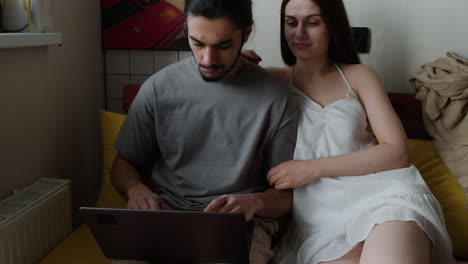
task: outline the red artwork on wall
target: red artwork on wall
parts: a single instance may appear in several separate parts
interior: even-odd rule
[[[160,50],[189,50],[188,42],[183,30],[184,20],[183,7],[185,0],[101,0],[102,6],[102,27],[103,47],[106,49],[140,49],[151,50],[155,49]]]

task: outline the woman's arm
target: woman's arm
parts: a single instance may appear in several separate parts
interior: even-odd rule
[[[272,75],[282,82],[287,85],[289,84],[290,74],[290,67],[274,67],[269,66],[264,68],[269,71]],[[246,60],[251,63],[258,64],[262,61],[262,59],[254,50],[246,49],[242,49],[241,52],[242,57]]]
[[[273,76],[282,82],[283,84],[288,85],[290,80],[290,67],[265,67],[266,70],[270,72]]]
[[[345,155],[325,158],[322,162],[322,175],[326,177],[331,177],[343,175],[360,175],[405,167],[410,166],[407,142],[407,138],[402,125],[389,100],[386,92],[376,72],[368,66],[364,65],[350,65],[345,68],[350,83],[357,93],[366,112],[370,126],[379,144],[367,149]],[[340,163],[340,167],[335,165]]]
[[[268,175],[269,183],[279,189],[292,188],[300,186],[316,180],[321,177],[352,176],[363,175],[383,171],[406,167],[410,166],[408,152],[407,139],[404,130],[398,117],[392,107],[382,84],[375,71],[366,65],[348,65],[343,68],[351,85],[355,90],[359,97],[366,111],[370,125],[377,139],[378,144],[367,149],[347,154],[302,161],[289,161],[281,164],[271,169]]]

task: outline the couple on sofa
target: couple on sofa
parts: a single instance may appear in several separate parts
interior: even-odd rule
[[[195,210],[215,212],[242,212],[247,220],[255,223],[251,252],[251,263],[399,263],[453,263],[451,242],[445,227],[441,208],[416,169],[409,164],[405,133],[386,96],[386,92],[374,71],[361,64],[353,43],[345,9],[341,0],[283,0],[281,12],[281,36],[282,56],[288,67],[263,69],[254,63],[260,60],[254,52],[242,51],[243,44],[248,40],[253,24],[251,0],[191,0],[186,3],[187,33],[193,57],[167,67],[151,77],[143,84],[114,143],[118,153],[113,165],[112,180],[114,187],[128,199],[127,207],[134,209],[152,209]],[[276,219],[292,210],[292,219],[278,246],[272,250],[271,239],[279,229]],[[140,175],[141,167],[148,162],[153,164],[152,175],[148,182]],[[133,263],[115,260],[114,263]]]

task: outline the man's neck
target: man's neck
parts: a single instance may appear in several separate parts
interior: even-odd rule
[[[241,56],[240,55],[236,63],[224,77],[224,78],[228,78],[234,76],[239,73],[250,63]]]

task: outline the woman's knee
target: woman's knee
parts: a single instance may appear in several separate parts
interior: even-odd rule
[[[361,258],[361,263],[365,264],[368,263],[399,263],[403,264],[424,263],[429,263],[431,254],[432,246],[431,240],[428,237],[417,223],[413,221],[389,221],[376,225],[365,240],[364,246]]]

